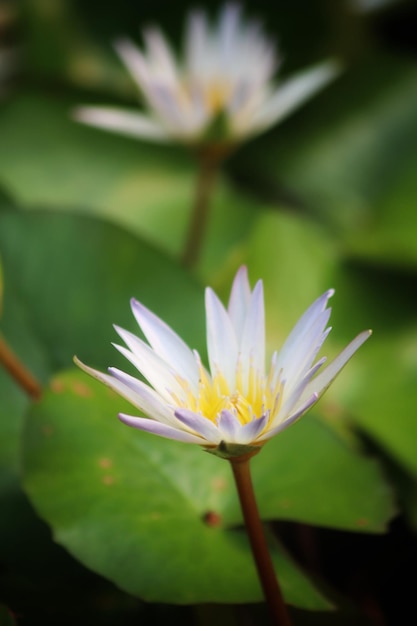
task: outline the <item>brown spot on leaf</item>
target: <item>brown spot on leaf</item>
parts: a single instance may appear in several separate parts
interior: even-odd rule
[[[356,525],[359,527],[365,527],[369,525],[369,520],[366,518],[360,518],[356,521]]]
[[[63,392],[65,388],[64,383],[60,380],[54,379],[56,380],[51,381],[50,386],[51,391],[58,394]]]
[[[203,521],[210,527],[217,527],[221,525],[222,521],[221,515],[214,511],[207,511],[203,516]]]
[[[50,437],[53,433],[53,428],[49,425],[43,425],[41,429],[43,435],[47,437]]]
[[[75,382],[72,387],[72,389],[76,395],[80,396],[81,397],[90,397],[92,396],[92,392],[90,388],[86,385],[83,383],[79,382]]]
[[[211,482],[212,488],[216,491],[224,491],[227,487],[227,482],[224,478],[220,477],[216,477],[218,478],[214,478]]]
[[[115,480],[113,476],[109,475],[105,475],[102,479],[102,483],[105,485],[111,485],[115,483]]]
[[[101,468],[105,469],[109,468],[113,465],[113,461],[109,458],[105,457],[103,457],[99,459],[98,463]]]
[[[281,508],[286,509],[292,508],[291,507],[292,503],[291,502],[289,499],[282,499],[280,503]]]

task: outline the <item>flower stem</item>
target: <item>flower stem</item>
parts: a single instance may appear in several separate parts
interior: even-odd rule
[[[290,618],[286,608],[268,548],[254,493],[250,470],[250,455],[230,459],[246,528],[262,588],[275,626],[291,626]]]
[[[185,245],[182,257],[182,261],[185,267],[192,268],[197,264],[200,255],[205,233],[207,228],[210,200],[218,167],[219,159],[210,154],[202,154],[198,156],[199,162],[199,168],[196,193]]]
[[[1,335],[0,336],[0,362],[12,377],[27,394],[30,397],[35,400],[40,398],[42,391],[41,385],[20,361]]]

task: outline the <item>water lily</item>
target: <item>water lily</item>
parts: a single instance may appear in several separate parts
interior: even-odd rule
[[[158,317],[135,299],[131,300],[132,311],[147,341],[119,327],[114,327],[126,346],[115,346],[138,370],[146,382],[111,366],[108,375],[76,361],[80,367],[121,395],[147,417],[119,414],[120,420],[130,426],[172,439],[195,444],[227,458],[237,456],[260,447],[272,437],[296,421],[314,405],[350,358],[371,334],[368,330],[361,333],[325,368],[325,356],[317,360],[317,355],[330,330],[327,326],[331,311],[327,304],[334,290],[325,291],[307,310],[291,332],[280,351],[273,354],[269,366],[265,368],[265,330],[263,284],[260,279],[251,291],[246,267],[241,267],[236,274],[226,309],[211,288],[206,289],[207,344],[209,367],[204,366],[198,353],[190,349],[180,337]]]
[[[274,45],[265,35],[259,23],[254,21],[243,22],[240,6],[227,3],[220,13],[217,25],[211,26],[204,11],[192,11],[186,25],[183,59],[178,61],[163,34],[157,27],[144,29],[144,51],[140,50],[129,38],[122,38],[115,42],[116,50],[132,76],[149,112],[127,111],[112,107],[83,106],[76,109],[75,116],[81,122],[153,141],[178,141],[190,144],[231,144],[261,132],[281,120],[334,77],[338,67],[332,62],[324,62],[275,85],[273,77],[280,64]]]

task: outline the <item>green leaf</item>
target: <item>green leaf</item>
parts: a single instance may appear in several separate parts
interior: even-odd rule
[[[331,272],[338,259],[335,246],[325,231],[313,222],[287,212],[284,207],[282,210],[260,212],[256,223],[248,239],[243,259],[249,266],[252,282],[262,277],[265,289],[267,336],[272,351],[278,349],[293,326],[304,311],[319,295],[331,287]]]
[[[85,126],[71,119],[72,110],[78,103],[72,98],[53,100],[42,95],[30,94],[9,101],[2,112],[0,127],[3,149],[0,154],[0,178],[24,207],[29,209],[40,205],[58,211],[71,209],[78,213],[97,214],[125,227],[174,256],[180,255],[184,244],[197,181],[197,164],[186,150],[173,146],[154,145]],[[202,253],[202,272],[221,272],[234,256],[237,247],[249,231],[256,215],[257,205],[240,195],[219,176],[214,192],[207,234]]]
[[[224,501],[230,499],[231,473],[227,463],[204,452],[197,447],[168,441],[130,429],[119,423],[115,416],[125,404],[106,388],[82,373],[72,371],[56,377],[40,403],[33,407],[27,423],[24,441],[24,484],[40,514],[53,526],[56,539],[85,564],[116,582],[122,588],[149,601],[180,603],[223,602],[229,603],[261,601],[261,594],[247,539],[241,529],[225,527],[223,519]],[[278,547],[274,544],[272,553],[287,601],[304,608],[319,609],[329,606]]]
[[[396,512],[393,502],[391,488],[385,479],[377,459],[368,457],[362,453],[359,445],[337,434],[332,422],[318,418],[324,408],[319,404],[315,410],[304,417],[301,422],[286,430],[266,444],[258,461],[253,463],[253,476],[263,519],[286,519],[321,526],[361,532],[385,532],[388,522]]]
[[[417,326],[402,327],[393,337],[385,337],[373,342],[369,347],[362,363],[362,381],[355,391],[351,400],[355,422],[376,441],[400,464],[417,479],[417,460],[416,455],[417,423],[415,417],[415,410],[417,399]]]
[[[247,146],[232,164],[235,173],[263,189],[272,189],[276,198],[289,198],[293,206],[326,223],[352,253],[363,258],[373,258],[415,267],[417,259],[415,237],[417,227],[415,206],[417,195],[416,177],[417,151],[416,137],[417,75],[415,65],[404,58],[391,58],[385,55],[375,55],[350,66],[335,82],[282,125]]]
[[[108,223],[92,218],[38,210],[31,212],[7,212],[0,215],[0,250],[3,260],[8,293],[5,301],[4,320],[4,334],[15,336],[27,332],[27,342],[19,341],[23,349],[22,358],[27,357],[31,345],[40,343],[48,361],[46,366],[33,362],[32,371],[46,377],[50,371],[71,365],[74,354],[87,361],[104,367],[117,360],[117,353],[111,345],[115,335],[111,324],[116,323],[127,328],[138,329],[128,303],[131,297],[136,297],[177,328],[192,345],[202,349],[204,342],[204,321],[201,314],[203,299],[202,290],[178,265],[136,237]]]

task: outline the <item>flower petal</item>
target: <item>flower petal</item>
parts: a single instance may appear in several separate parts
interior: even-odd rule
[[[150,387],[128,375],[120,372],[120,375],[112,376],[94,369],[84,364],[76,356],[73,361],[84,371],[97,380],[103,383],[108,387],[124,398],[134,406],[148,415],[150,415],[155,419],[168,423],[174,423],[174,418],[172,413],[170,414],[168,409],[161,403],[161,400]],[[135,385],[131,384],[130,378],[136,381]],[[112,373],[117,372],[119,370],[113,370]]]
[[[144,37],[147,49],[147,58],[150,70],[155,78],[161,79],[168,84],[178,86],[178,75],[175,58],[166,39],[162,33],[158,28],[152,27],[144,30]]]
[[[229,386],[232,391],[235,385],[236,369],[238,350],[236,335],[229,316],[224,307],[214,292],[210,288],[206,288],[206,295],[207,344],[210,369],[213,376],[217,372],[221,372]]]
[[[129,349],[113,344],[138,370],[147,380],[150,384],[166,401],[171,402],[173,393],[181,398],[185,392],[175,371],[143,341],[128,331],[115,326],[115,329],[125,342]]]
[[[237,417],[233,413],[232,411],[224,410],[221,413],[218,423],[219,430],[221,431],[221,439],[227,443],[235,443],[244,445],[249,444],[255,441],[259,434],[265,427],[269,417],[269,412],[259,418],[255,418],[249,423],[242,425]]]
[[[124,414],[119,414],[118,417],[124,423],[137,429],[148,432],[170,439],[188,443],[192,443],[202,445],[206,445],[204,439],[183,430],[177,429],[170,426],[151,419],[131,416]]]
[[[141,91],[143,90],[145,85],[152,79],[152,73],[147,61],[142,53],[132,41],[126,37],[115,40],[114,45],[117,52]]]
[[[154,141],[167,142],[170,138],[159,124],[148,117],[139,113],[135,112],[124,111],[116,108],[106,107],[81,106],[76,108],[73,113],[73,117],[78,121],[95,127],[102,128],[127,135],[144,139],[150,139]]]
[[[253,126],[252,131],[257,132],[272,125],[282,120],[332,80],[340,71],[339,65],[333,61],[328,61],[304,71],[282,83],[275,92],[263,105],[254,116],[252,122]]]
[[[247,312],[251,298],[251,291],[248,278],[248,274],[246,266],[242,266],[237,272],[233,282],[228,305],[228,312],[237,337],[242,337]]]
[[[205,417],[190,410],[184,408],[180,408],[175,411],[175,415],[177,419],[191,429],[196,433],[201,436],[209,443],[217,445],[221,440],[220,432],[216,425],[212,421]]]
[[[372,332],[371,330],[366,330],[361,333],[353,340],[347,346],[323,371],[310,381],[303,395],[310,393],[313,391],[321,395],[322,395],[354,354],[365,341],[371,336]]]
[[[263,284],[261,280],[255,285],[248,308],[240,344],[240,356],[242,365],[243,381],[248,373],[249,367],[253,367],[256,372],[263,376],[265,372],[265,322],[264,303]]]
[[[134,377],[114,367],[110,367],[109,372],[113,377],[122,383],[136,395],[135,397],[127,397],[127,394],[121,394],[135,406],[141,410],[146,415],[150,416],[154,419],[172,425],[176,425],[176,421],[172,409],[168,406],[157,392],[153,388]],[[115,382],[111,385],[115,388]]]
[[[257,441],[259,442],[268,440],[289,426],[302,417],[302,415],[316,403],[319,397],[317,393],[313,393],[298,409],[298,410],[288,417],[283,414],[283,420],[275,419],[273,423],[277,425],[271,427],[260,436]]]
[[[146,338],[156,353],[185,379],[190,382],[193,391],[197,392],[198,388],[199,368],[194,354],[184,341],[163,321],[138,301],[132,298],[131,303],[132,310],[137,321]]]
[[[323,294],[309,307],[296,324],[287,338],[278,354],[275,365],[277,373],[282,369],[285,371],[292,369],[291,363],[296,360],[294,355],[297,354],[300,346],[302,351],[304,343],[306,337],[313,327],[314,331],[314,336],[318,336],[323,329],[327,322],[326,317],[322,315],[326,309],[328,299],[333,296],[334,290],[331,289]],[[317,323],[321,318],[321,323]]]

